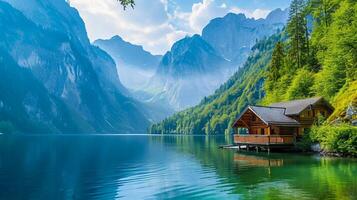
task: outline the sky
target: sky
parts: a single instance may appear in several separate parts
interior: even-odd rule
[[[108,39],[115,35],[119,35],[125,40],[134,44],[142,45],[144,49],[156,55],[161,55],[170,49],[173,43],[181,38],[195,34],[201,34],[203,28],[212,19],[223,16],[230,12],[237,13],[243,13],[250,18],[265,18],[269,12],[277,8],[286,9],[289,5],[291,0],[135,0],[136,5],[134,9],[128,8],[124,10],[117,0],[70,0],[70,4],[78,10],[86,25],[88,35],[91,41],[98,39]]]

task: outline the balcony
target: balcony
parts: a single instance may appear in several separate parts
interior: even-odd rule
[[[255,135],[251,134],[243,135],[236,134],[235,136],[234,134],[234,143],[237,144],[241,144],[264,145],[293,145],[294,143],[294,136],[290,135]]]

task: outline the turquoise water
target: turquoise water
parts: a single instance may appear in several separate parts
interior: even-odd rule
[[[238,153],[234,151],[219,149],[219,145],[230,143],[229,138],[220,137],[190,136],[150,136],[144,135],[116,136],[112,135],[102,136],[91,135],[71,136],[19,136],[1,135],[0,140],[0,199],[131,199],[275,199],[357,199],[357,161],[353,159],[321,158],[322,157],[292,154]]]

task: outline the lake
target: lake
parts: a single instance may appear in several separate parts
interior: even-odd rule
[[[349,199],[357,199],[357,161],[353,159],[324,158],[318,156],[291,154],[235,152],[234,150],[219,149],[219,145],[230,143],[230,138],[223,137],[193,136],[160,136],[138,135],[105,135],[27,136],[1,135],[0,140],[0,199],[47,199],[130,199],[255,199],[336,199],[340,200]]]

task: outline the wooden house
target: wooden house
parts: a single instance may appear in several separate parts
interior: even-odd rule
[[[310,128],[320,115],[326,118],[332,114],[334,108],[326,101],[320,97],[314,97],[316,98],[311,98],[278,103],[274,103],[268,106],[248,106],[241,114],[233,125],[235,131],[234,138],[234,143],[239,146],[256,147],[268,147],[268,151],[272,147],[293,147],[298,139]]]

